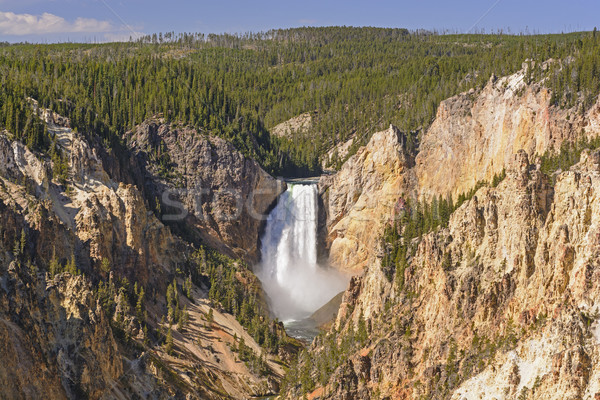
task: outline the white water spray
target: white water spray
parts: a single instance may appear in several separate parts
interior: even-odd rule
[[[347,278],[335,270],[323,268],[317,264],[317,221],[318,217],[317,186],[313,184],[290,184],[287,191],[281,195],[278,203],[268,217],[261,247],[262,260],[257,269],[257,274],[271,302],[271,308],[275,315],[282,320],[299,320],[309,316],[346,287]]]

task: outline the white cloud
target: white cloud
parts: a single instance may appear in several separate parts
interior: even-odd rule
[[[108,32],[114,29],[112,25],[109,21],[103,21],[90,18],[78,18],[74,21],[70,22],[59,16],[48,13],[43,13],[42,15],[22,14],[16,14],[12,12],[0,12],[0,33],[7,35],[22,35],[41,34],[64,33],[91,33]]]

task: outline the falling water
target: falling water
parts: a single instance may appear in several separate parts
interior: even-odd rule
[[[257,274],[270,300],[273,313],[283,321],[300,320],[309,316],[337,294],[345,289],[347,278],[334,270],[317,265],[317,220],[318,216],[317,188],[316,184],[289,184],[288,189],[280,198],[277,205],[270,214],[267,221],[261,249],[262,259],[257,269]]]

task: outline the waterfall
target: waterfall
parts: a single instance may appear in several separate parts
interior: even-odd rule
[[[306,318],[337,294],[345,289],[347,278],[338,272],[329,268],[323,268],[317,264],[317,243],[318,199],[317,186],[313,184],[289,184],[286,192],[282,194],[276,206],[269,215],[267,220],[261,248],[262,259],[256,270],[257,275],[263,284],[264,289],[270,300],[272,312],[280,319],[286,321]]]

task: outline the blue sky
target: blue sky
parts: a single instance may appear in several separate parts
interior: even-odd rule
[[[31,41],[35,42],[76,41],[101,41],[125,39],[132,35],[172,31],[179,32],[232,33],[302,26],[317,26],[338,25],[419,28],[466,32],[480,29],[540,32],[556,32],[593,29],[597,24],[600,28],[600,0],[519,0],[389,1],[317,0],[277,1],[269,0],[239,1],[215,0],[211,1],[103,0],[0,0],[0,41]]]

